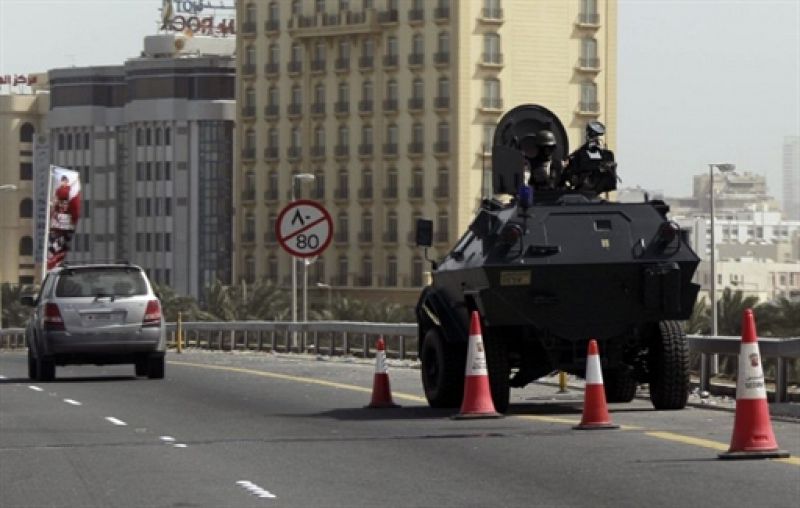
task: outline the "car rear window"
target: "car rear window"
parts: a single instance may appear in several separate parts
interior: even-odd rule
[[[146,295],[148,291],[146,282],[141,271],[127,268],[99,268],[88,270],[67,270],[62,272],[56,285],[55,297],[89,297],[106,296],[123,297],[141,295]]]

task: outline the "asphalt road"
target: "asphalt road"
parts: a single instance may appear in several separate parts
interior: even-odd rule
[[[610,405],[613,421],[623,427],[619,430],[579,431],[571,429],[580,419],[582,393],[557,394],[552,386],[535,385],[512,392],[511,414],[503,419],[459,421],[448,418],[454,411],[429,409],[422,396],[418,370],[396,367],[389,370],[397,409],[363,409],[370,399],[373,368],[369,363],[315,360],[308,357],[242,353],[169,353],[165,380],[135,379],[132,366],[58,368],[55,383],[32,383],[26,379],[25,353],[3,352],[0,361],[0,507],[31,506],[110,507],[291,507],[602,506],[755,506],[796,507],[800,498],[800,423],[772,421],[779,445],[793,454],[789,460],[719,461],[716,454],[727,449],[733,425],[733,413],[695,408],[671,412],[654,411],[647,401]]]

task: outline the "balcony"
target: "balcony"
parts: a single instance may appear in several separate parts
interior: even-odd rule
[[[355,285],[355,286],[364,287],[368,287],[372,285],[372,277],[367,275],[361,275],[357,277],[356,276]]]
[[[325,108],[325,103],[315,103],[311,105],[311,113],[312,117],[317,117],[324,116],[325,114],[326,106]]]
[[[502,99],[497,97],[483,97],[481,101],[481,109],[485,112],[501,112],[503,105]]]
[[[398,199],[399,192],[398,191],[398,187],[396,186],[391,186],[384,189],[382,194],[384,199],[393,200],[394,200]]]
[[[424,142],[412,142],[408,144],[408,155],[412,157],[415,156],[419,156],[423,154],[424,150]]]
[[[339,73],[344,73],[350,71],[350,57],[344,58],[337,58],[334,63],[334,70]]]
[[[360,114],[370,114],[373,112],[374,100],[359,100],[358,110]]]
[[[480,63],[481,66],[491,68],[503,67],[503,57],[502,53],[483,53]]]
[[[503,10],[498,7],[484,7],[481,12],[479,19],[481,22],[489,24],[499,24],[503,23]]]
[[[438,24],[445,23],[449,22],[450,18],[450,6],[446,7],[438,7],[434,9],[434,22]]]
[[[287,63],[287,71],[290,76],[296,76],[302,72],[302,61],[291,61]]]
[[[276,62],[270,62],[264,65],[264,72],[266,76],[270,78],[276,78],[279,74],[279,69],[280,65]]]
[[[385,99],[383,102],[383,111],[386,112],[396,113],[398,110],[398,100],[396,99]]]
[[[269,120],[275,120],[279,118],[279,106],[276,104],[272,104],[265,106],[264,111],[265,117]]]
[[[408,99],[408,110],[412,112],[421,112],[424,107],[424,97],[413,97]]]
[[[398,154],[398,143],[385,143],[383,146],[383,153],[385,157],[396,157]]]
[[[320,74],[325,72],[326,68],[326,59],[313,59],[310,64],[310,69],[312,74]]]
[[[358,194],[358,199],[361,201],[369,201],[373,200],[374,193],[373,189],[370,185],[369,187],[363,187],[359,189]]]
[[[600,107],[599,102],[585,101],[580,101],[576,114],[583,116],[599,116],[600,112]]]
[[[358,235],[358,239],[359,243],[372,243],[373,239],[373,235],[371,231],[361,231]]]
[[[585,72],[596,73],[600,71],[600,59],[597,57],[581,57],[578,62],[576,68],[578,71]]]
[[[291,146],[287,148],[287,158],[291,161],[297,161],[301,158],[302,152],[302,148],[298,146]]]
[[[450,149],[450,145],[449,141],[438,141],[434,143],[434,153],[437,155],[449,155]]]
[[[276,19],[265,20],[264,30],[267,35],[274,35],[280,32],[280,20]]]
[[[408,196],[409,200],[421,200],[424,196],[424,188],[420,185],[414,185],[408,189]]]
[[[245,106],[241,108],[241,116],[242,118],[247,120],[251,120],[255,118],[256,107],[251,105],[249,106]]]
[[[256,22],[252,21],[244,21],[241,26],[241,35],[245,38],[250,38],[256,36]]]
[[[299,117],[302,113],[302,104],[296,103],[292,103],[287,106],[287,115],[291,118],[295,118]]]
[[[408,55],[408,64],[410,68],[419,68],[423,66],[424,62],[424,54],[420,53],[413,53]]]
[[[374,146],[372,143],[364,144],[360,144],[358,149],[358,153],[360,157],[372,157],[374,150]]]
[[[340,187],[335,190],[334,195],[334,199],[338,201],[347,201],[349,198],[349,188],[347,187]]]
[[[334,106],[335,108],[335,113],[338,115],[345,115],[349,114],[350,110],[350,101],[337,101]]]
[[[363,71],[370,70],[374,69],[374,56],[361,56],[358,61],[359,66],[359,70]]]
[[[450,96],[441,96],[434,99],[434,106],[436,110],[440,111],[444,111],[450,108]]]
[[[410,9],[408,12],[408,20],[410,25],[418,25],[424,22],[424,9]]]
[[[266,201],[273,202],[278,200],[279,194],[277,187],[273,187],[268,189],[264,192],[264,198]]]
[[[264,148],[264,157],[266,161],[270,162],[274,162],[278,161],[279,155],[279,151],[278,147],[274,146]]]
[[[246,147],[242,149],[241,153],[241,157],[243,161],[254,161],[255,159],[255,151],[256,151],[254,147]]]
[[[316,145],[311,147],[310,151],[310,155],[312,159],[321,159],[325,158],[326,153],[326,149],[325,145]]]
[[[450,61],[450,52],[435,52],[434,55],[434,65],[438,67],[445,66],[449,65]]]
[[[383,58],[383,65],[385,69],[397,69],[399,59],[398,55],[385,55]]]
[[[340,160],[349,158],[350,151],[349,149],[349,145],[335,145],[335,157]]]
[[[312,15],[293,15],[288,22],[288,28],[290,35],[294,38],[311,38],[345,36],[361,34],[377,34],[380,29],[377,22],[377,12],[373,9],[367,9],[362,12],[358,12],[346,10],[336,14],[326,14],[320,13]]]
[[[255,195],[256,193],[254,188],[250,188],[243,190],[241,193],[241,201],[244,202],[251,203],[255,201]]]
[[[389,230],[383,234],[383,243],[392,244],[396,244],[398,241],[398,236],[399,236],[396,230]]]
[[[247,77],[251,77],[255,76],[256,72],[256,65],[251,63],[244,63],[241,67],[241,72],[242,76]]]
[[[390,25],[397,24],[399,19],[399,14],[397,9],[388,9],[390,10],[385,10],[378,13],[378,22],[382,25]]]
[[[580,28],[596,29],[600,27],[600,21],[598,13],[580,13],[576,22],[576,25]]]

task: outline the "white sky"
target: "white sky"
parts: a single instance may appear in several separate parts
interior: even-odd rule
[[[710,162],[733,162],[739,170],[766,175],[770,192],[780,200],[782,144],[785,135],[800,135],[800,0],[619,0],[618,137],[617,156],[623,186],[640,186],[652,190],[660,189],[673,196],[690,194],[692,175],[706,173]],[[140,53],[143,35],[155,32],[160,0],[0,0],[0,74],[24,74],[58,67],[115,64]],[[509,1],[562,1],[566,0],[501,0]]]

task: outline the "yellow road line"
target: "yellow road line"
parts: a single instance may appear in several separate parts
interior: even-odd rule
[[[329,381],[290,375],[264,371],[234,367],[212,365],[170,360],[170,364],[202,368],[212,370],[217,370],[240,373],[289,381],[299,382],[353,391],[368,393],[372,393],[372,388],[368,388]],[[393,397],[406,400],[418,402],[426,402],[425,398],[414,395],[400,392],[392,392]]]
[[[170,360],[169,364],[240,373],[283,380],[317,385],[365,393],[371,393],[372,389],[348,384],[271,372],[236,367],[212,365]],[[663,431],[648,431],[643,434],[653,437],[723,452],[728,450],[729,446],[725,443]],[[581,421],[577,419],[535,415],[515,415],[515,417],[525,419],[550,423],[561,423],[571,425],[576,425]],[[399,392],[392,392],[393,397],[400,399],[417,402],[426,402],[425,398],[411,394]],[[772,459],[773,461],[800,466],[800,458],[791,457],[784,459]],[[635,426],[621,425],[620,429],[624,431],[636,431],[645,429]]]

